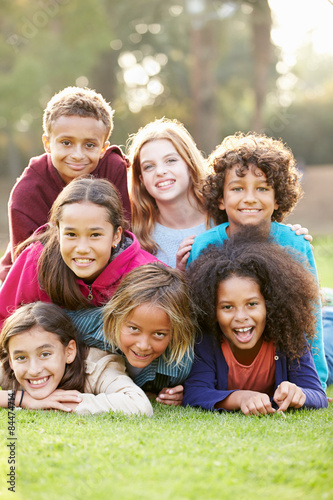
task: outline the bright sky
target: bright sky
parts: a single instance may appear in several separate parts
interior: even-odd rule
[[[272,39],[275,44],[282,47],[286,58],[293,55],[298,48],[307,40],[312,36],[314,50],[319,53],[328,53],[333,54],[333,38],[332,34],[333,18],[333,0],[269,0],[273,16],[273,22]]]

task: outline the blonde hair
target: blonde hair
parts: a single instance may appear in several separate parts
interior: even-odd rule
[[[170,141],[178,153],[188,166],[189,174],[191,178],[190,189],[199,207],[205,212],[204,204],[204,200],[201,190],[206,174],[206,165],[203,157],[190,134],[179,121],[162,118],[148,124],[130,137],[127,143],[128,154],[130,161],[130,194],[132,210],[132,229],[143,248],[155,256],[159,248],[151,235],[153,233],[154,225],[157,219],[158,211],[157,205],[155,200],[148,192],[140,179],[141,172],[140,159],[141,148],[147,143],[151,141],[165,139]],[[207,227],[210,225],[207,219]]]
[[[109,138],[113,129],[113,117],[114,111],[109,104],[105,100],[102,95],[88,88],[75,87],[71,86],[64,89],[53,96],[48,103],[44,111],[43,118],[43,125],[44,135],[50,136],[54,122],[61,116],[70,116],[91,117],[103,122],[105,129],[105,141]]]
[[[192,305],[188,293],[187,286],[182,273],[175,269],[170,268],[159,262],[143,265],[133,270],[124,277],[114,295],[104,308],[104,335],[114,348],[120,348],[120,340],[121,328],[124,322],[135,308],[144,304],[151,304],[161,308],[168,315],[170,322],[170,341],[168,347],[169,354],[168,363],[175,362],[180,363],[183,358],[193,347],[196,322],[194,316]]]

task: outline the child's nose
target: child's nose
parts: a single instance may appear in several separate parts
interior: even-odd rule
[[[29,365],[29,369],[28,371],[29,375],[36,377],[37,376],[40,374],[43,368],[41,363],[40,360],[36,359],[31,359]]]
[[[250,189],[245,190],[244,195],[244,201],[251,203],[256,201],[256,193],[255,189],[248,188]]]
[[[89,252],[90,247],[89,246],[88,241],[84,238],[82,238],[78,240],[76,246],[76,251],[79,253],[85,253]]]
[[[248,314],[246,310],[247,309],[241,308],[237,308],[235,312],[235,320],[241,322],[242,322],[248,318]]]
[[[73,150],[72,151],[72,155],[73,159],[77,160],[82,158],[84,155],[81,145],[77,144],[79,145],[75,145]]]
[[[159,175],[163,175],[167,172],[167,168],[164,162],[158,162],[156,166],[156,173]]]
[[[140,349],[144,350],[148,350],[150,347],[149,337],[145,335],[142,335],[138,337],[137,342],[137,346],[141,348]]]

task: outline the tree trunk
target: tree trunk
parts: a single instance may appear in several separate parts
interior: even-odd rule
[[[267,92],[269,65],[271,61],[272,49],[272,45],[270,35],[272,22],[271,15],[271,11],[267,0],[257,0],[251,3],[253,10],[251,15],[251,19],[253,38],[254,81],[255,105],[255,109],[252,126],[253,131],[260,132],[263,128],[263,111]]]

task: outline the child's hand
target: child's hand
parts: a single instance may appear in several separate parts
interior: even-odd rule
[[[168,405],[181,405],[183,400],[183,388],[182,384],[172,388],[163,388],[158,395],[156,399],[157,402]]]
[[[268,413],[274,413],[275,411],[272,406],[270,400],[269,396],[267,394],[253,391],[247,391],[238,391],[240,398],[240,408],[242,412],[246,415],[252,414],[253,415],[264,415]]]
[[[308,234],[308,229],[303,227],[299,224],[287,224],[291,229],[291,230],[296,232],[297,235],[304,235],[304,239],[310,242],[311,243],[313,239],[312,235]]]
[[[33,398],[33,397],[25,391],[22,404],[23,409],[24,408],[37,410],[42,409],[44,410],[49,409],[62,410],[60,411],[70,412],[76,408],[76,407],[82,400],[81,396],[79,392],[75,390],[67,390],[57,389],[51,394],[47,397],[43,399],[38,400]]]
[[[195,237],[196,236],[192,235],[184,239],[179,246],[176,256],[176,268],[181,271],[184,272],[186,268],[187,260],[188,260]]]
[[[276,403],[279,407],[278,412],[286,411],[288,407],[300,408],[305,404],[306,397],[301,388],[294,384],[287,381],[283,381],[278,387],[275,392],[273,398]]]

